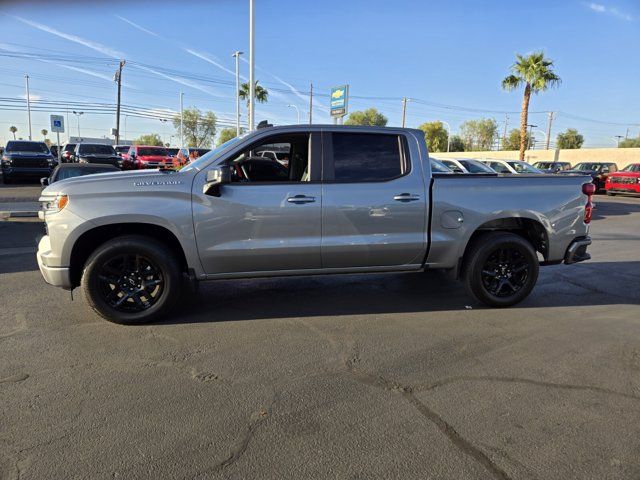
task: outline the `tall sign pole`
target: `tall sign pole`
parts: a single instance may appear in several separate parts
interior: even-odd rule
[[[58,163],[62,162],[61,161],[60,137],[60,133],[64,131],[64,117],[61,115],[50,115],[51,127],[51,131],[56,133],[57,139]]]
[[[125,64],[125,59],[120,60],[118,70],[115,75],[115,79],[117,83],[117,100],[116,121],[115,144],[118,145],[120,137],[120,120],[121,98],[121,82],[122,70]]]
[[[255,48],[254,39],[254,0],[249,0],[249,41],[250,45],[249,60],[249,69],[250,67],[249,76],[249,130],[254,131],[255,115],[255,89],[254,66],[254,46]]]
[[[331,88],[330,101],[330,112],[331,116],[334,120],[334,123],[342,124],[343,117],[347,114],[348,106],[348,94],[349,86],[346,85]]]
[[[29,136],[29,140],[32,140],[32,129],[31,116],[30,101],[29,80],[29,76],[25,74],[26,88],[26,94],[27,106],[28,114]]]

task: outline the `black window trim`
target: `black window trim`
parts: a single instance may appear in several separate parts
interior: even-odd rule
[[[327,184],[357,184],[380,183],[387,183],[409,175],[412,170],[412,166],[409,160],[409,145],[405,134],[398,132],[390,132],[352,131],[344,131],[328,130],[322,132],[322,151],[323,155],[322,170],[322,183]],[[333,151],[333,133],[334,134],[380,135],[395,136],[399,142],[400,157],[402,174],[383,180],[340,181],[342,180],[335,180],[335,173]]]
[[[306,135],[309,139],[309,150],[310,178],[309,182],[295,181],[244,182],[232,182],[228,185],[239,186],[294,185],[304,185],[321,184],[321,171],[322,149],[320,131],[303,131],[305,132],[278,133],[262,137],[253,142],[248,146],[243,146],[230,152],[218,165],[229,165],[232,159],[242,152],[256,147],[266,143],[272,138],[298,136]]]

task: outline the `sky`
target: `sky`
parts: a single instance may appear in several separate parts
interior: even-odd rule
[[[616,135],[640,136],[640,62],[636,61],[640,42],[640,3],[635,0],[576,0],[521,2],[454,0],[445,1],[311,0],[256,0],[255,58],[257,80],[270,92],[268,103],[257,106],[256,119],[278,124],[297,123],[297,109],[303,122],[308,121],[310,82],[314,90],[313,123],[331,123],[328,111],[330,87],[349,84],[349,111],[374,107],[388,117],[390,126],[401,124],[402,97],[407,97],[407,126],[416,127],[425,121],[447,121],[455,135],[464,120],[494,117],[502,134],[506,116],[508,129],[518,126],[522,91],[506,92],[500,86],[517,54],[543,50],[562,80],[561,86],[532,97],[530,118],[537,141],[544,143],[548,113],[553,110],[552,145],[558,132],[574,127],[585,136],[585,147],[610,147],[616,145]],[[67,132],[77,136],[78,119],[82,136],[103,137],[115,126],[115,115],[109,112],[117,97],[113,76],[120,58],[126,59],[123,74],[121,136],[130,140],[142,134],[159,133],[165,141],[177,145],[178,138],[171,122],[161,122],[179,110],[179,92],[184,92],[184,106],[214,111],[221,127],[235,125],[235,64],[231,54],[237,50],[245,52],[239,68],[244,79],[248,76],[248,0],[172,1],[53,1],[39,2],[1,2],[0,12],[0,144],[13,137],[8,128],[15,124],[18,137],[29,137],[24,76],[29,74],[33,138],[41,138],[40,129],[50,130],[49,114],[61,114],[67,118]],[[242,120],[246,123],[246,107],[242,106]],[[71,111],[85,111],[79,118]]]

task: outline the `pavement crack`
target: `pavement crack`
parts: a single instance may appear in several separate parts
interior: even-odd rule
[[[14,374],[14,375],[1,379],[0,380],[0,384],[5,383],[18,383],[24,381],[29,378],[29,374]]]
[[[640,400],[640,396],[597,386],[559,383],[549,382],[531,379],[514,377],[482,376],[460,376],[443,379],[422,387],[416,387],[416,391],[429,391],[444,386],[455,383],[468,381],[485,382],[495,382],[521,384],[525,384],[549,388],[579,391],[589,391],[618,396],[629,399],[636,400]]]

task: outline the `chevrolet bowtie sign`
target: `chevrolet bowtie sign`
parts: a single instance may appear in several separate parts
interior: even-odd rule
[[[330,103],[330,111],[332,117],[342,117],[347,114],[348,98],[348,85],[341,86],[331,88]]]

